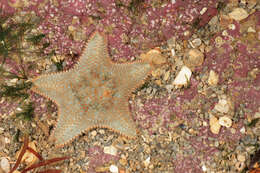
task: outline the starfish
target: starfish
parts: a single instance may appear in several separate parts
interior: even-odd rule
[[[78,136],[85,131],[86,132],[94,128],[107,128],[119,133],[124,136],[131,137],[129,138],[137,136],[136,126],[132,118],[128,103],[129,97],[133,90],[139,86],[149,74],[152,68],[150,64],[145,62],[139,61],[131,63],[115,63],[111,61],[107,48],[107,41],[105,35],[96,31],[95,33],[91,35],[76,65],[67,71],[41,75],[31,80],[33,83],[32,90],[37,93],[53,101],[58,106],[58,119],[54,131],[51,136],[54,137],[56,146],[63,146]]]

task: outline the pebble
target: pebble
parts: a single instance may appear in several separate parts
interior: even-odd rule
[[[217,46],[218,48],[222,46],[224,44],[224,40],[219,36],[218,35],[215,39],[216,48]]]
[[[250,32],[255,33],[257,31],[252,27],[251,26],[249,27],[248,28],[247,32]]]
[[[202,42],[200,38],[195,38],[197,39],[192,40],[191,45],[193,48],[198,47],[200,46]]]
[[[9,161],[6,157],[2,157],[0,162],[0,166],[3,171],[7,173],[8,172],[10,171],[10,165]]]
[[[192,72],[191,71],[187,66],[183,66],[180,71],[177,75],[173,82],[173,86],[174,85],[178,87],[187,86],[190,80]]]
[[[0,127],[0,133],[1,135],[4,131],[4,128]]]
[[[149,157],[143,162],[145,167],[147,168],[149,166],[150,162],[150,157]]]
[[[212,70],[210,70],[208,81],[208,84],[211,86],[216,86],[218,83],[219,79],[219,75]]]
[[[207,167],[204,165],[202,165],[202,171],[205,172],[207,171]]]
[[[185,58],[184,61],[185,65],[191,68],[193,67],[197,67],[202,65],[204,61],[204,55],[200,50],[196,49],[190,49],[187,53]]]
[[[117,166],[115,165],[111,165],[109,169],[111,173],[118,173],[119,171]]]
[[[168,72],[165,72],[163,79],[165,81],[167,81],[168,80],[170,75],[170,71],[166,71]]]
[[[97,135],[97,131],[95,130],[91,132],[91,136],[94,137]]]
[[[246,130],[245,127],[242,127],[240,130],[241,133],[244,134],[245,134]]]
[[[204,7],[200,12],[201,16],[202,15],[207,11],[207,7]]]
[[[36,162],[38,159],[35,155],[28,151],[26,151],[22,158],[21,162],[27,164],[25,165],[30,165]],[[37,151],[36,148],[35,141],[33,141],[29,143],[28,146],[32,148],[33,150]],[[16,157],[17,159],[21,151],[21,148],[16,154]]]
[[[171,55],[174,57],[176,55],[175,50],[173,47],[171,50]]]
[[[241,162],[245,162],[246,158],[245,155],[240,154],[237,156],[237,160]]]
[[[5,144],[6,144],[4,136],[0,136],[0,150],[3,150],[5,148]]]
[[[214,109],[219,112],[224,113],[228,113],[229,109],[229,105],[226,99],[220,99],[218,103],[215,105]]]
[[[210,129],[212,133],[217,134],[219,133],[221,127],[218,120],[214,115],[210,114],[210,119],[209,123],[210,125]]]
[[[109,154],[115,156],[117,155],[117,148],[116,148],[112,145],[110,146],[108,146],[104,147],[104,151],[103,151],[105,154]]]
[[[238,172],[239,170],[239,172],[243,170],[245,166],[245,163],[243,162],[237,162],[236,164],[235,162],[235,166],[237,170]]]
[[[231,18],[237,21],[240,21],[248,17],[249,13],[248,15],[247,11],[242,8],[235,8],[233,11],[228,14],[230,18]]]
[[[156,49],[153,49],[144,54],[141,54],[140,57],[143,61],[151,63],[155,65],[158,65],[166,63],[166,57],[164,57],[161,53],[161,52],[158,48],[154,48]]]
[[[221,117],[219,119],[219,124],[222,126],[229,128],[232,126],[232,121],[229,117],[225,116]]]
[[[12,80],[11,78],[10,83],[15,84],[17,83],[18,79],[16,78],[13,79]]]

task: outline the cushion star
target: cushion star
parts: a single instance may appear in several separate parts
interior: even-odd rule
[[[67,71],[50,74],[41,75],[33,79],[32,78],[33,85],[32,90],[39,94],[44,96],[55,102],[58,107],[58,120],[54,131],[52,135],[54,137],[56,145],[62,146],[72,140],[83,132],[97,127],[108,128],[128,137],[133,137],[137,136],[135,124],[131,116],[128,103],[129,96],[134,89],[140,85],[150,72],[152,68],[150,64],[140,61],[132,63],[115,63],[111,61],[107,48],[107,41],[105,36],[101,33],[95,32],[90,38],[83,51],[78,63],[71,69]]]

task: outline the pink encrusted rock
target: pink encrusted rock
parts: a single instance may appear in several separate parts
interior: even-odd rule
[[[28,2],[24,8],[18,10],[33,11],[42,19],[39,29],[47,35],[46,40],[50,41],[49,52],[53,50],[59,54],[68,54],[70,53],[79,54],[86,40],[76,41],[72,39],[67,31],[68,26],[71,25],[73,16],[78,16],[81,22],[75,26],[83,29],[84,33],[88,36],[95,30],[103,31],[108,33],[109,48],[114,60],[127,60],[141,53],[142,50],[153,48],[162,44],[173,36],[180,38],[188,37],[189,35],[184,36],[185,31],[191,34],[191,22],[200,17],[201,25],[205,25],[211,17],[215,15],[214,9],[217,1],[211,1],[203,0],[198,2],[177,0],[175,3],[170,2],[163,2],[158,5],[153,5],[152,1],[148,0],[138,4],[140,6],[130,9],[131,1],[128,0],[122,1],[120,5],[114,0],[103,0],[98,3],[92,0],[58,1],[51,3],[51,1],[36,0]],[[0,5],[5,13],[14,13],[17,9],[9,5],[7,0],[0,1]],[[207,11],[201,16],[200,11],[207,6]]]
[[[106,163],[110,162],[111,161],[118,161],[119,159],[119,157],[118,156],[114,156],[109,154],[105,154],[102,149],[102,148],[98,146],[93,146],[95,147],[89,148],[88,152],[88,156],[90,159],[90,161],[89,166],[90,166],[88,170],[88,173],[96,173],[95,168],[96,168],[105,164]]]
[[[175,172],[192,173],[202,173],[202,170],[200,166],[200,160],[196,158],[191,156],[189,157],[184,157],[184,158],[180,156],[179,158],[174,161],[175,168],[174,170]]]

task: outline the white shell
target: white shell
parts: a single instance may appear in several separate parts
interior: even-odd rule
[[[225,116],[224,116],[220,118],[219,119],[219,124],[222,126],[229,128],[232,126],[232,121],[229,117]]]
[[[180,86],[187,85],[190,80],[192,72],[191,71],[187,66],[183,66],[173,82],[173,85]]]

